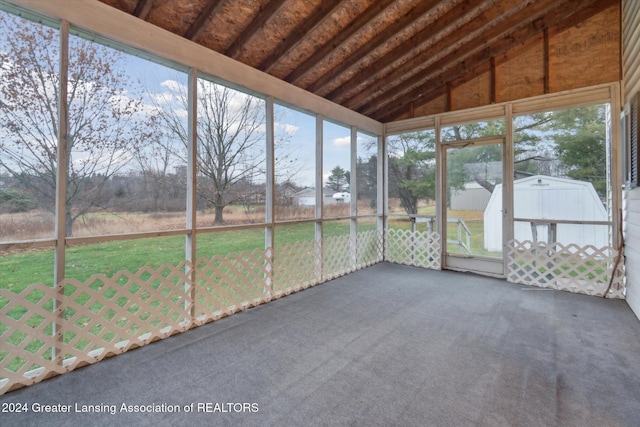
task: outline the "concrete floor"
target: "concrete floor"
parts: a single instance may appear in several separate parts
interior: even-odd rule
[[[0,401],[27,404],[30,412],[19,414],[0,413],[0,426],[110,425],[270,425],[293,426],[326,425],[479,426],[637,426],[640,418],[640,324],[625,302],[515,285],[499,280],[461,273],[433,271],[384,263],[276,301],[1,397]],[[178,405],[180,412],[123,413],[122,405]],[[32,412],[39,405],[67,405],[72,414]],[[115,413],[81,413],[83,405],[94,405]]]

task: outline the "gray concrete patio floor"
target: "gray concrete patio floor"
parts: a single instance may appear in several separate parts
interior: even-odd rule
[[[26,403],[31,410],[36,404],[71,405],[71,414],[29,412],[21,414],[0,413],[0,426],[174,425],[308,426],[312,425],[449,426],[637,426],[640,422],[640,324],[625,302],[515,285],[499,280],[469,274],[434,271],[383,263],[193,330],[0,397],[0,402]],[[140,413],[121,412],[122,405],[179,405],[180,412]],[[115,405],[116,413],[76,413],[76,403],[81,410],[83,405]],[[193,404],[194,413],[183,412]],[[196,412],[200,409],[225,412]],[[248,407],[229,403],[255,404]]]

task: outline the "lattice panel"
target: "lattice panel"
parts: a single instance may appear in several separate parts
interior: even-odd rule
[[[146,266],[134,274],[123,270],[111,277],[102,274],[94,275],[83,283],[73,279],[62,281],[63,296],[57,308],[53,310],[57,290],[43,285],[31,285],[18,295],[0,289],[0,334],[2,338],[0,386],[0,394],[18,386],[32,384],[48,377],[55,373],[62,373],[101,360],[109,355],[122,353],[128,350],[188,329],[191,325],[189,319],[190,306],[189,297],[185,290],[188,280],[189,263],[183,262],[177,266],[165,265],[155,269]],[[55,358],[52,350],[54,346],[59,349]]]
[[[94,275],[83,283],[73,279],[68,279],[63,282],[65,297],[63,303],[63,333],[65,358],[69,364],[67,371],[88,363],[93,363],[113,354],[119,354],[148,343],[187,330],[190,326],[189,315],[190,299],[185,290],[185,285],[189,283],[188,272],[189,266],[185,261],[176,266],[166,264],[156,269],[144,267],[134,274],[127,271],[120,271],[110,278],[103,274]]]
[[[351,248],[351,239],[348,233],[343,235],[327,237],[323,239],[323,253],[322,272],[323,280],[329,280],[344,275],[353,270],[352,265],[355,265],[355,259],[352,263]]]
[[[386,236],[386,244],[385,257],[387,261],[397,263],[439,270],[441,268],[440,257],[439,233],[434,232],[418,231],[414,231],[402,229],[388,229]]]
[[[57,293],[55,289],[39,284],[27,286],[19,295],[5,289],[0,290],[0,395],[18,386],[34,384],[46,378],[53,372],[63,372],[64,368],[54,361],[52,355],[52,349],[55,344],[53,334],[56,315],[53,310],[55,298]]]
[[[300,241],[279,246],[274,249],[274,273],[273,288],[274,296],[278,297],[289,294],[313,285],[319,282],[319,278],[316,273],[320,269],[316,262],[319,248],[315,240],[308,240],[306,241]]]
[[[517,283],[592,295],[602,296],[609,284],[612,273],[614,276],[612,285],[607,298],[624,298],[625,293],[624,272],[624,262],[619,262],[617,270],[613,272],[617,254],[616,250],[608,246],[597,248],[591,245],[582,247],[574,244],[566,246],[557,242],[549,244],[542,242],[525,241],[521,242],[513,240],[508,243],[508,280]]]
[[[369,230],[362,232],[358,232],[357,237],[357,268],[359,269],[381,262],[383,258],[383,253],[382,249],[383,245],[382,238],[382,232],[375,230]]]
[[[268,300],[267,278],[270,274],[270,268],[267,263],[267,251],[258,249],[251,252],[231,253],[225,256],[217,255],[210,259],[199,259],[196,264],[196,286],[195,309],[196,322],[200,324],[258,305]]]

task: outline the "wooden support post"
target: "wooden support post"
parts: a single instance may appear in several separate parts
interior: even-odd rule
[[[550,89],[550,72],[549,49],[549,32],[547,27],[543,31],[543,56],[544,68],[543,85],[544,85],[543,89],[543,93],[545,94],[549,93]]]
[[[196,194],[197,184],[197,107],[198,91],[197,87],[198,77],[198,70],[194,68],[189,70],[188,79],[188,97],[187,101],[188,109],[188,123],[187,170],[186,227],[189,231],[186,237],[185,245],[186,249],[185,254],[187,274],[189,282],[185,284],[185,292],[188,296],[188,300],[185,300],[185,310],[187,310],[190,318],[184,321],[194,322],[197,313],[195,305],[196,297],[196,259],[197,255],[196,242],[196,232],[197,226],[196,222],[197,198]]]
[[[55,233],[56,239],[54,255],[54,285],[56,289],[56,296],[53,307],[55,322],[52,326],[52,334],[54,341],[52,348],[52,360],[62,368],[64,353],[63,349],[64,343],[63,339],[64,333],[63,329],[64,317],[64,290],[63,281],[65,277],[65,258],[67,229],[66,224],[67,207],[66,202],[68,166],[70,155],[68,151],[68,114],[67,93],[69,58],[69,22],[61,20],[60,37],[59,68],[58,131],[56,191],[55,220]]]
[[[265,232],[265,249],[268,251],[265,282],[266,287],[265,292],[266,299],[270,300],[273,295],[273,291],[275,247],[275,222],[274,215],[275,193],[275,154],[274,113],[274,99],[271,95],[266,98],[266,118],[266,159],[267,165],[266,169],[267,173],[266,180],[265,197],[266,221]]]
[[[357,127],[351,125],[350,152],[350,181],[349,185],[350,199],[350,270],[353,271],[356,269],[358,263],[357,242],[357,201],[358,197],[357,190],[357,133],[358,135]]]
[[[316,251],[316,257],[315,262],[316,268],[315,275],[318,282],[322,281],[323,275],[323,226],[322,222],[323,212],[323,129],[324,119],[322,115],[316,114],[316,157],[315,161],[316,167],[315,183],[316,189],[315,216],[315,229]]]

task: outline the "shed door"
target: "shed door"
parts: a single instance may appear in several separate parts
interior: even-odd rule
[[[445,178],[443,195],[446,199],[445,224],[446,246],[444,252],[444,264],[445,268],[502,276],[504,272],[502,230],[505,216],[502,204],[503,197],[491,198],[492,192],[503,192],[504,138],[494,138],[458,141],[442,145],[445,168],[444,173]],[[492,207],[488,208],[490,200]],[[496,202],[501,206],[495,206]]]

